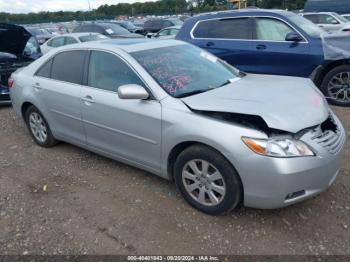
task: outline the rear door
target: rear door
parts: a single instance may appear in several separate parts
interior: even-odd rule
[[[191,33],[191,38],[190,42],[202,48],[244,71],[251,71],[254,66],[255,62],[254,54],[252,53],[253,19],[247,17],[238,17],[234,18],[228,18],[204,20],[197,23]]]
[[[290,25],[286,21],[271,17],[256,17],[254,23],[254,47],[253,45],[255,66],[251,72],[256,73],[307,77],[309,76],[310,68],[310,46],[306,38],[304,37]],[[292,32],[296,32],[304,39],[299,42],[295,42],[285,41],[287,34]]]
[[[50,125],[58,138],[62,137],[75,142],[85,143],[85,136],[81,119],[81,98],[83,70],[85,59],[86,51],[80,50],[76,50],[72,51],[66,51],[58,54],[52,59],[47,62],[37,73],[32,84],[33,89],[37,97],[45,107],[45,111],[49,116],[44,115],[48,120]]]

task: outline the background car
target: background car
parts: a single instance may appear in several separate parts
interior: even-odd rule
[[[85,42],[91,41],[95,41],[109,39],[108,37],[98,33],[74,33],[70,34],[66,34],[57,36],[52,38],[43,44],[41,47],[43,54],[45,54],[52,49],[66,45]]]
[[[176,18],[161,19],[159,18],[154,18],[147,20],[144,24],[144,30],[146,34],[149,33],[156,33],[160,31],[162,29],[167,27],[176,26],[180,26],[184,23],[182,21]]]
[[[341,31],[349,31],[350,29],[350,21],[344,17],[336,13],[330,12],[322,12],[320,13],[306,13],[302,14],[304,18],[305,18],[316,24],[323,29],[328,32]]]
[[[153,35],[151,35],[151,38],[164,39],[171,39],[175,38],[175,37],[178,33],[181,27],[182,26],[171,26],[173,27],[168,27],[161,30],[157,33]]]
[[[350,14],[343,14],[342,16],[350,21]]]
[[[44,29],[37,28],[31,27],[26,27],[26,30],[31,33],[31,35],[35,37],[40,45],[44,43],[53,36],[48,30]]]
[[[23,27],[15,25],[9,24],[0,24],[0,104],[6,103],[10,103],[10,100],[8,84],[8,80],[11,74],[19,68],[23,67],[29,64],[41,56],[41,52],[40,47],[35,37],[31,36],[31,34]]]
[[[304,12],[335,12],[339,14],[343,14],[350,13],[350,1],[348,0],[307,0],[304,7]]]
[[[89,42],[73,47],[66,46],[35,63],[12,75],[13,86],[10,90],[15,112],[24,119],[33,140],[41,147],[52,147],[60,140],[71,143],[119,161],[125,162],[175,182],[184,199],[195,208],[210,214],[228,212],[242,203],[247,206],[258,208],[277,208],[287,206],[312,197],[328,189],[338,176],[346,133],[339,120],[332,112],[323,96],[306,78],[243,74],[223,61],[197,47],[178,41],[149,41],[145,39],[132,40],[110,40],[102,42]]]
[[[253,73],[310,77],[332,103],[344,106],[350,106],[350,79],[346,76],[350,74],[350,59],[325,57],[323,42],[321,35],[328,34],[310,21],[294,13],[281,10],[269,10],[257,9],[255,10],[227,11],[200,15],[186,20],[176,38],[194,44],[223,59],[243,71]],[[339,48],[339,39],[333,43]],[[348,35],[344,36],[344,40],[348,41]]]
[[[73,33],[84,32],[92,32],[99,33],[108,37],[113,38],[140,38],[144,36],[140,35],[141,34],[130,33],[128,30],[121,26],[115,23],[110,23],[104,22],[106,23],[86,23],[76,27],[73,29]]]
[[[129,32],[134,33],[140,34],[144,34],[144,30],[143,27],[137,26],[134,25],[131,21],[123,20],[122,21],[118,20],[113,23],[116,23],[128,30]]]

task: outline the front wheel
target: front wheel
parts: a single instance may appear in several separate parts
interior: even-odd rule
[[[174,171],[175,181],[178,188],[182,195],[188,203],[200,211],[210,214],[218,214],[228,212],[236,207],[241,202],[242,196],[242,187],[240,179],[237,173],[231,164],[218,152],[208,147],[200,145],[195,145],[184,150],[178,157],[175,163]]]
[[[327,73],[321,85],[321,90],[327,98],[330,103],[335,105],[342,106],[350,106],[350,65],[343,65],[333,69]]]

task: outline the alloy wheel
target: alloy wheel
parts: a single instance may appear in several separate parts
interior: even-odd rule
[[[339,102],[350,102],[350,72],[341,72],[332,77],[328,85],[328,93],[330,98],[334,99]]]
[[[30,129],[34,137],[41,143],[45,143],[45,142],[47,138],[47,128],[45,123],[43,119],[38,113],[34,112],[32,112],[29,117],[29,123]]]
[[[200,159],[196,159],[188,162],[184,167],[182,171],[182,178],[183,184],[188,194],[195,200],[199,203],[206,206],[215,206],[222,202],[225,196],[226,192],[226,187],[224,179],[221,173],[215,166],[208,162]]]

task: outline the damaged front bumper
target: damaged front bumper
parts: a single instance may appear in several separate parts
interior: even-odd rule
[[[346,138],[345,131],[337,117],[334,114],[332,117],[336,123],[337,131],[335,132],[320,130],[320,126],[311,129],[302,136],[300,140],[308,144],[317,153],[315,157],[278,158],[262,156],[255,154],[248,160],[255,165],[245,165],[239,172],[241,176],[244,189],[244,205],[250,207],[266,209],[271,209],[284,207],[304,200],[312,197],[328,189],[335,180],[340,171],[341,154],[345,143]]]

